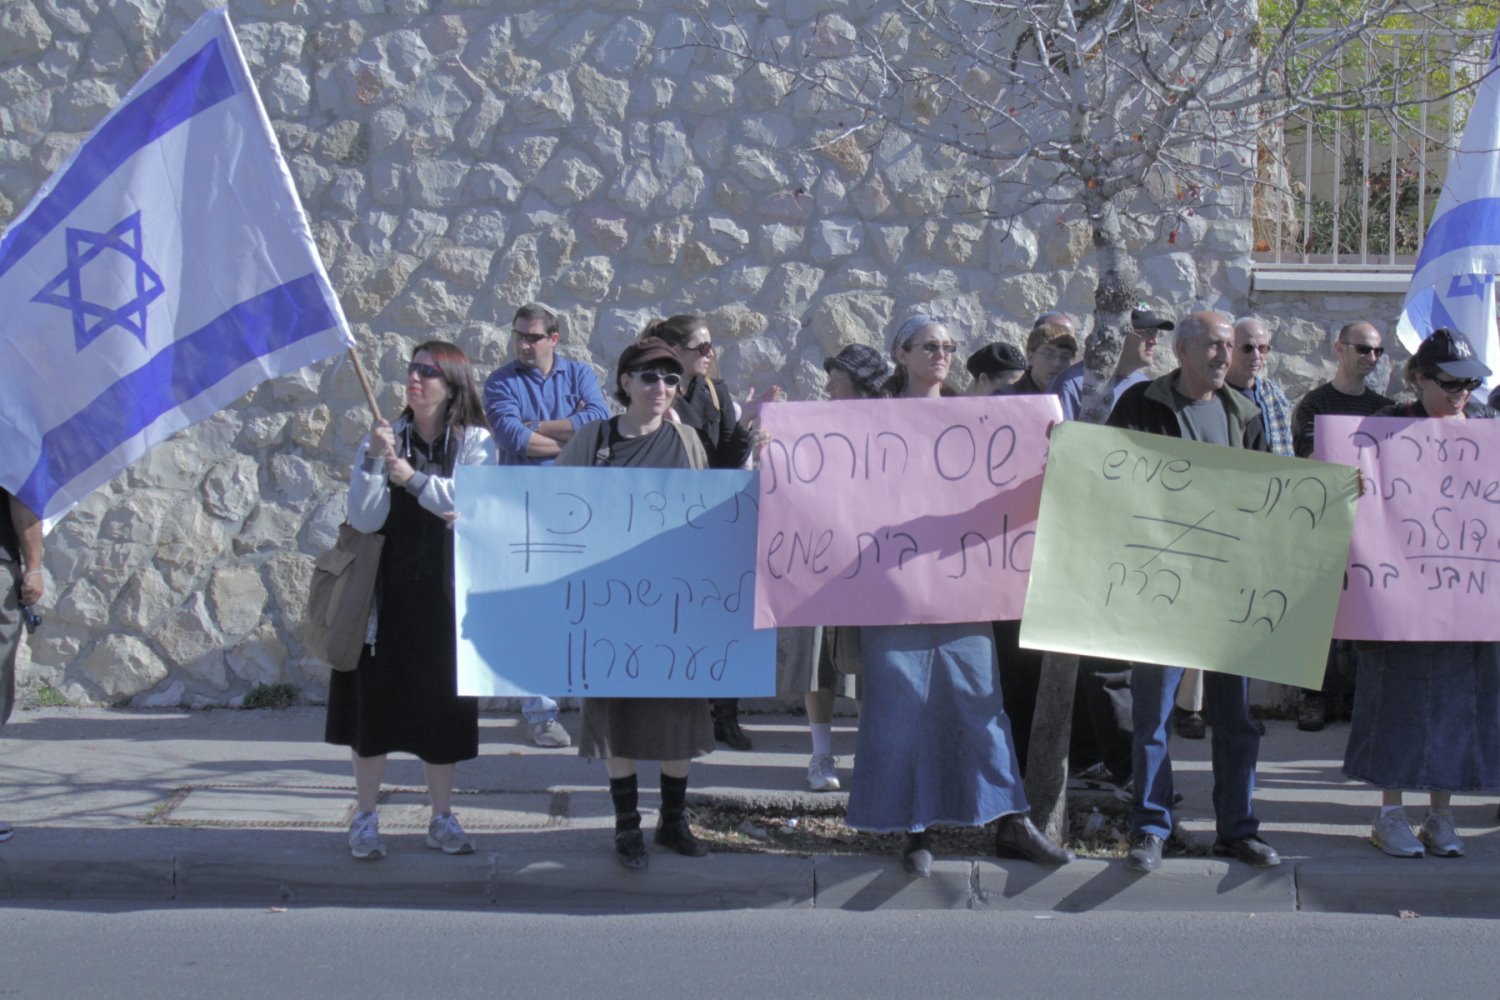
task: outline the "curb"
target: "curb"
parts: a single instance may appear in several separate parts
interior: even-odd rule
[[[177,902],[199,905],[370,905],[426,907],[492,907],[521,912],[645,912],[775,908],[1008,911],[1077,914],[1099,910],[1143,912],[1323,912],[1500,917],[1500,865],[1442,861],[1301,862],[1263,871],[1215,859],[1167,859],[1159,872],[1144,876],[1126,870],[1122,861],[1081,860],[1059,869],[985,859],[939,858],[929,879],[910,879],[892,858],[865,856],[807,857],[720,853],[699,861],[653,849],[649,871],[625,872],[605,850],[564,856],[497,852],[451,857],[427,850],[400,850],[380,862],[363,862],[301,849],[224,849],[158,848],[101,859],[88,845],[9,844],[0,850],[0,900]]]

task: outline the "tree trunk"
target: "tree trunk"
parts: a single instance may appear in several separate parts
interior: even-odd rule
[[[1089,338],[1085,358],[1085,373],[1080,420],[1102,424],[1107,417],[1112,401],[1111,382],[1120,357],[1124,334],[1135,295],[1135,272],[1132,259],[1124,251],[1118,210],[1111,198],[1091,193],[1087,205],[1099,270],[1095,294],[1095,327]],[[1066,833],[1066,788],[1069,766],[1072,714],[1078,664],[1078,656],[1049,652],[1044,655],[1030,740],[1025,784],[1033,819],[1052,839],[1062,842]]]

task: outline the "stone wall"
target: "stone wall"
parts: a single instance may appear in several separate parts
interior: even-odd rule
[[[566,314],[563,351],[604,369],[650,317],[691,310],[708,314],[728,381],[738,391],[781,385],[796,399],[819,392],[822,357],[853,341],[885,345],[891,321],[919,308],[945,315],[965,351],[993,339],[1019,340],[1035,315],[1051,307],[1090,313],[1095,275],[1086,227],[1059,222],[1056,208],[998,222],[980,213],[986,167],[890,130],[866,144],[851,140],[813,152],[811,113],[773,72],[743,71],[721,53],[691,43],[718,30],[719,5],[693,0],[242,0],[230,12],[366,362],[393,407],[411,345],[433,335],[459,342],[483,375],[507,359],[509,318],[519,302],[541,298]],[[207,422],[176,437],[71,512],[47,540],[51,609],[21,674],[27,688],[54,687],[74,702],[230,704],[256,684],[287,681],[317,695],[326,679],[303,664],[298,630],[312,555],[330,545],[342,516],[346,468],[369,419],[350,366],[329,362],[262,386]],[[17,212],[102,115],[208,5],[204,0],[9,0],[0,11],[0,218]],[[1243,312],[1249,297],[1248,189],[1227,183],[1167,241],[1153,223],[1136,227],[1145,299],[1176,313],[1198,302]],[[760,0],[735,6],[759,46],[844,38],[879,15],[902,43],[895,7],[833,0]]]
[[[1250,310],[1264,319],[1273,336],[1273,351],[1270,369],[1293,403],[1316,385],[1333,377],[1337,362],[1332,347],[1341,326],[1361,319],[1372,323],[1381,332],[1387,351],[1368,382],[1394,398],[1406,393],[1401,370],[1409,355],[1394,334],[1405,293],[1289,292],[1256,290],[1251,297]]]

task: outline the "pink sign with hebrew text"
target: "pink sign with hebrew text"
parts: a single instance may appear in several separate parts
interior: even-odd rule
[[[1315,457],[1359,467],[1367,484],[1360,499],[1334,632],[1336,638],[1395,641],[1500,641],[1500,614],[1496,614],[1500,578],[1500,420],[1418,419],[1387,417],[1318,416],[1315,425]]]
[[[908,624],[1018,619],[1024,604],[1050,426],[1063,418],[1055,396],[1046,395],[878,400],[767,404],[760,422],[773,439],[761,454],[755,626]]]

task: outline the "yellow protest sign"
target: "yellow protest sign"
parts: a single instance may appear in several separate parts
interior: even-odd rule
[[[1043,487],[1031,575],[1019,640],[1026,647],[1233,673],[1305,687],[1320,687],[1358,501],[1358,473],[1348,467],[1069,421],[1054,428]]]

